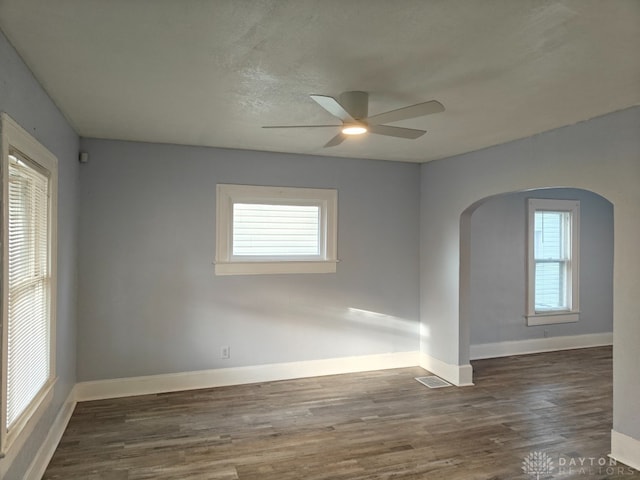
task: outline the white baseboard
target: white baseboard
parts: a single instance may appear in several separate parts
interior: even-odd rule
[[[82,401],[122,397],[225,386],[300,378],[417,366],[419,353],[415,351],[328,359],[219,369],[179,373],[82,382],[76,384],[76,399]]]
[[[449,364],[424,353],[421,353],[419,366],[457,386],[469,386],[473,385],[473,372],[471,364],[463,365],[457,365]]]
[[[43,443],[31,463],[24,477],[24,480],[40,480],[44,474],[47,467],[58,445],[67,426],[76,405],[76,388],[74,387],[69,394],[52,425]]]
[[[506,356],[537,353],[553,351],[604,346],[613,344],[613,333],[605,333],[587,334],[571,336],[563,336],[534,339],[470,345],[470,359],[473,360],[502,357]]]
[[[640,440],[631,437],[616,431],[612,429],[611,434],[611,452],[610,457],[616,460],[637,470],[640,470]]]

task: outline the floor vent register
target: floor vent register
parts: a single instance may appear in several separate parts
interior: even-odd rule
[[[452,386],[453,385],[437,376],[425,376],[423,377],[416,377],[415,380],[426,386],[430,388],[440,388]]]

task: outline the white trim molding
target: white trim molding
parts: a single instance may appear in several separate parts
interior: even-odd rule
[[[613,335],[610,331],[605,333],[586,334],[580,335],[551,337],[543,338],[470,345],[470,359],[473,360],[502,357],[516,355],[540,353],[553,351],[595,347],[600,346],[608,346],[613,344]]]
[[[449,364],[422,352],[420,356],[419,366],[432,373],[457,386],[473,386],[473,370],[471,364],[459,365]]]
[[[40,480],[42,477],[66,429],[76,405],[76,389],[74,386],[69,393],[64,403],[60,409],[53,423],[49,429],[47,435],[30,464],[22,480]],[[13,445],[14,448],[10,449],[5,458],[0,461],[0,478],[5,478],[6,473],[11,467],[15,459],[19,454],[23,444],[18,445]]]
[[[337,260],[331,261],[311,261],[305,262],[301,261],[271,262],[215,262],[215,274],[219,276],[226,275],[253,275],[266,273],[275,274],[323,273],[335,273],[337,266]]]
[[[76,405],[76,387],[74,386],[71,390],[68,396],[55,419],[53,424],[50,429],[46,438],[25,474],[25,480],[40,480],[44,474],[47,467],[65,431],[70,420]]]
[[[8,454],[14,443],[19,441],[20,436],[29,437],[31,430],[37,424],[48,407],[56,381],[55,371],[56,343],[57,253],[58,160],[50,151],[6,113],[2,111],[0,119],[0,204],[3,205],[0,226],[4,231],[2,235],[0,282],[0,289],[3,293],[0,297],[0,322],[3,326],[0,337],[0,402],[4,406],[0,411],[0,454]],[[11,418],[6,407],[16,392],[9,388],[11,372],[8,359],[9,351],[10,302],[9,263],[10,258],[8,234],[10,198],[9,191],[9,180],[10,156],[17,163],[21,162],[44,176],[42,181],[48,186],[47,213],[40,212],[39,217],[45,217],[47,234],[46,251],[46,260],[48,264],[48,271],[41,272],[38,277],[46,292],[46,309],[45,318],[47,325],[46,340],[49,349],[46,368],[46,376],[36,393],[28,398],[29,403],[17,412],[15,418]],[[18,357],[29,364],[29,353],[23,350]],[[22,370],[18,367],[14,372],[19,371],[26,374],[27,370]],[[25,244],[26,251],[31,249]],[[44,369],[39,372],[45,374]]]
[[[413,351],[327,359],[251,366],[236,367],[179,373],[82,382],[76,385],[77,401],[83,401],[178,391],[291,379],[350,373],[397,368],[414,367],[418,365],[419,352]]]
[[[640,440],[631,437],[612,429],[611,434],[611,452],[610,457],[615,460],[631,467],[637,470],[640,470]]]
[[[527,326],[532,326],[547,325],[565,323],[574,323],[579,321],[580,312],[574,311],[576,312],[551,313],[537,314],[526,316],[525,317],[527,321]]]
[[[215,275],[289,274],[296,273],[335,273],[337,268],[337,211],[338,193],[336,189],[302,188],[225,184],[216,184],[216,226]],[[319,214],[317,229],[318,252],[310,255],[300,255],[289,252],[275,256],[267,255],[234,255],[234,205],[243,203],[261,205],[268,205],[317,207]]]
[[[527,312],[525,316],[528,326],[565,323],[579,322],[579,255],[580,243],[579,239],[580,227],[580,202],[576,200],[545,199],[529,198],[527,202],[528,217],[527,226]],[[566,272],[563,291],[560,310],[552,309],[536,310],[536,294],[535,289],[537,263],[549,261],[562,265]],[[557,258],[536,258],[535,219],[536,212],[564,213],[559,237],[560,247],[560,255],[556,255]]]

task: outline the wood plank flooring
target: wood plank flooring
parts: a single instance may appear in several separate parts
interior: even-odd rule
[[[92,480],[206,480],[439,479],[536,479],[536,475],[522,471],[524,458],[532,452],[543,452],[553,461],[554,471],[538,478],[621,479],[640,479],[640,474],[623,465],[608,466],[612,417],[612,376],[611,347],[475,361],[475,387],[428,389],[413,379],[426,373],[420,368],[390,370],[79,403],[43,479]],[[607,460],[606,468],[596,465],[602,458]],[[586,463],[580,471],[580,458]]]

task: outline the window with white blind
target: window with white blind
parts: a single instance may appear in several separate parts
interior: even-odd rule
[[[2,426],[0,441],[3,454],[21,433],[27,433],[37,421],[50,398],[55,377],[53,342],[55,329],[55,258],[52,254],[55,237],[57,162],[54,156],[7,116],[2,114],[2,186],[4,211],[2,273],[2,308],[3,312],[2,351]]]
[[[528,310],[527,315],[528,325],[535,325],[574,322],[579,320],[579,202],[571,200],[537,199],[528,199]]]
[[[215,271],[217,275],[278,273],[327,273],[336,271],[337,253],[336,243],[337,231],[337,190],[321,189],[218,184],[217,188],[216,249]]]

